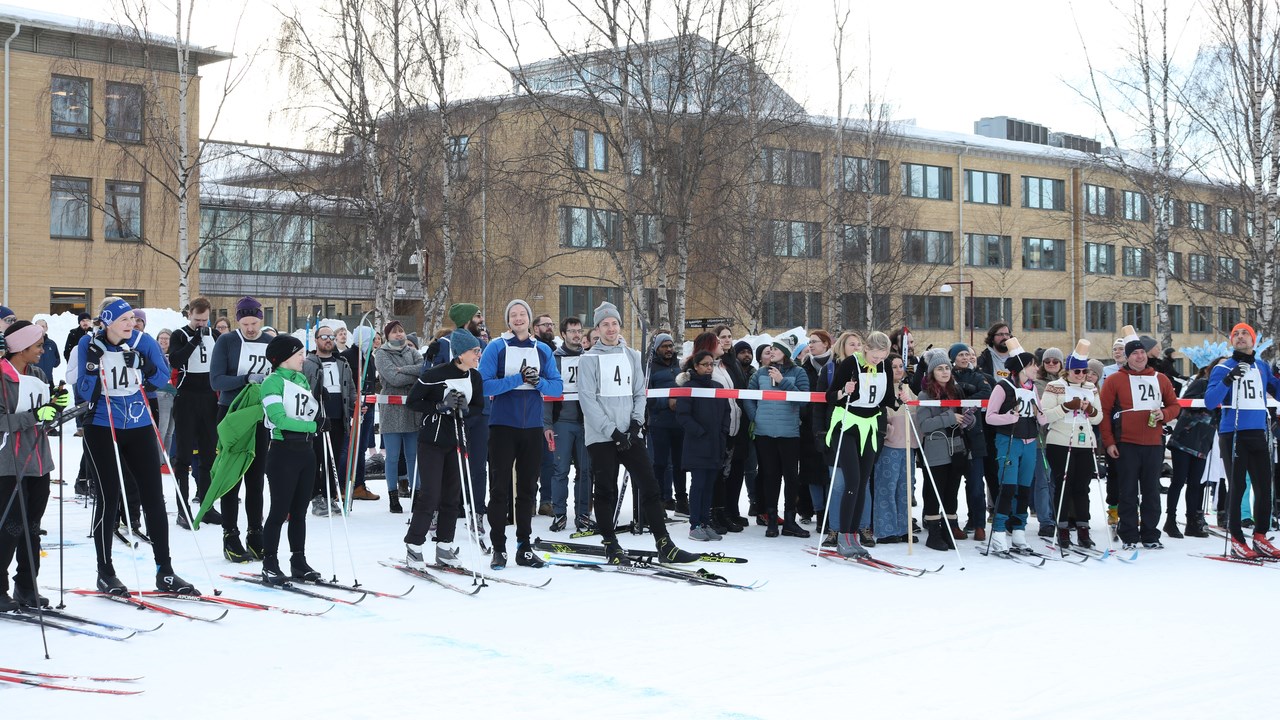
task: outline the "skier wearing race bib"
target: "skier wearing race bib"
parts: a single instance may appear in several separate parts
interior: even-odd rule
[[[1071,546],[1069,519],[1074,519],[1077,532],[1077,545],[1086,548],[1093,547],[1089,532],[1089,484],[1094,474],[1093,454],[1096,442],[1092,427],[1102,423],[1101,403],[1096,386],[1084,379],[1088,368],[1089,340],[1080,339],[1074,352],[1065,358],[1065,369],[1061,378],[1048,383],[1042,399],[1044,413],[1049,423],[1045,451],[1055,489],[1054,504],[1056,511],[1057,544],[1063,548]]]
[[[271,338],[263,334],[263,312],[261,304],[255,299],[247,296],[237,302],[235,313],[237,329],[217,337],[211,359],[210,384],[219,393],[217,419],[221,421],[242,389],[251,383],[260,384],[271,370],[265,352]],[[263,519],[264,474],[269,436],[263,424],[256,428],[254,459],[245,472],[241,481],[221,498],[224,555],[230,562],[243,563],[263,557],[262,523]],[[238,524],[241,484],[245,487],[245,511],[248,523],[247,550],[241,543]]]
[[[1210,409],[1222,407],[1219,425],[1219,445],[1223,462],[1229,479],[1228,525],[1231,536],[1231,551],[1238,556],[1254,559],[1260,555],[1280,558],[1280,551],[1267,540],[1266,533],[1271,528],[1273,467],[1275,445],[1271,422],[1276,410],[1267,408],[1268,398],[1280,399],[1280,381],[1275,377],[1269,364],[1255,355],[1256,333],[1249,324],[1240,323],[1232,328],[1229,338],[1234,353],[1212,370],[1205,394],[1205,408]],[[1254,532],[1252,549],[1247,543],[1241,527],[1241,505],[1246,487],[1246,473],[1251,484],[1254,502]]]
[[[599,333],[598,340],[580,359],[578,380],[579,402],[583,414],[585,441],[591,458],[597,526],[610,563],[620,565],[630,564],[626,554],[617,541],[614,522],[618,501],[618,468],[620,464],[630,473],[632,485],[640,501],[641,513],[651,529],[661,562],[684,563],[695,561],[699,556],[677,548],[667,533],[661,496],[642,434],[646,395],[646,384],[638,352],[622,343],[620,314],[613,304],[604,301],[593,313],[593,321]]]
[[[188,324],[172,332],[168,357],[171,367],[178,371],[173,409],[176,441],[172,458],[174,474],[179,486],[179,503],[186,505],[190,499],[189,488],[193,449],[199,452],[195,500],[198,506],[210,485],[210,472],[216,448],[218,398],[210,383],[210,371],[213,349],[219,333],[208,326],[212,306],[206,298],[199,297],[191,302],[187,316]],[[211,507],[202,520],[213,525],[221,524],[221,515]],[[187,513],[178,512],[177,525],[190,530]]]
[[[309,566],[305,558],[306,512],[314,484],[315,460],[312,448],[320,405],[312,394],[302,367],[304,359],[302,342],[291,336],[282,334],[271,340],[264,353],[274,371],[261,382],[261,396],[265,424],[271,438],[265,465],[267,482],[271,500],[263,531],[263,559],[261,575],[267,584],[280,585],[288,580],[279,566],[278,551],[281,531],[287,518],[289,544],[291,552],[289,576],[300,580],[319,580],[321,575]]]
[[[490,532],[493,545],[492,569],[502,569],[506,564],[505,538],[507,515],[515,501],[514,518],[517,536],[517,564],[541,568],[545,564],[534,552],[529,542],[545,438],[543,430],[543,396],[561,396],[563,384],[550,348],[530,335],[533,313],[525,301],[516,299],[508,304],[504,314],[511,334],[493,340],[484,349],[479,367],[484,383],[484,393],[493,397],[489,439],[490,481]]]
[[[483,381],[477,369],[482,354],[479,339],[465,329],[459,328],[449,335],[453,361],[427,369],[415,382],[409,393],[408,410],[421,414],[422,422],[417,434],[418,490],[414,497],[410,524],[404,539],[406,546],[406,565],[425,570],[427,563],[423,550],[434,512],[438,513],[435,536],[435,564],[458,565],[457,549],[448,547],[453,543],[460,511],[458,501],[463,491],[459,455],[470,449],[463,447],[463,438],[471,441],[464,428],[460,437],[459,430],[467,416],[482,413],[484,405]]]
[[[93,534],[97,558],[98,590],[120,596],[129,592],[117,576],[111,558],[112,541],[122,500],[120,470],[130,473],[136,481],[156,564],[156,587],[162,591],[198,595],[197,589],[174,574],[169,553],[167,520],[160,469],[159,444],[141,382],[146,379],[162,391],[173,392],[166,360],[153,338],[135,330],[133,308],[120,297],[107,297],[98,312],[104,331],[80,339],[76,394],[94,403],[94,411],[84,430],[85,449],[97,471],[99,497],[94,509]]]
[[[891,349],[890,338],[882,332],[873,332],[866,337],[865,350],[845,357],[836,368],[825,396],[832,410],[824,444],[833,449],[840,447],[835,458],[837,469],[832,491],[832,503],[839,503],[837,538],[837,551],[846,557],[866,557],[869,553],[862,545],[857,532],[866,500],[867,491],[884,432],[884,411],[896,408],[898,404],[890,366],[886,361]]]
[[[330,477],[324,435],[328,435],[335,471],[345,477],[346,467],[345,459],[350,419],[353,415],[356,401],[356,387],[349,364],[336,351],[336,335],[330,326],[322,324],[315,329],[315,350],[305,356],[302,368],[312,394],[321,409],[317,419],[318,430],[314,443],[314,465],[316,469],[311,502],[313,515],[326,516],[340,509],[341,498],[339,476]]]
[[[555,446],[555,470],[552,480],[553,521],[550,528],[554,533],[564,529],[567,525],[568,475],[572,464],[576,463],[577,469],[574,486],[575,528],[579,531],[595,528],[591,518],[591,466],[586,447],[581,409],[576,399],[545,403],[543,412],[544,432],[550,432]],[[560,322],[560,333],[564,343],[553,354],[563,381],[565,394],[577,394],[578,368],[582,351],[583,328],[581,319],[571,315]]]
[[[51,396],[46,376],[37,364],[45,353],[42,329],[37,325],[19,319],[4,331],[5,352],[0,364],[0,430],[6,439],[0,451],[0,516],[0,612],[10,611],[19,606],[48,606],[48,601],[37,593],[37,579],[41,553],[39,528],[50,494],[50,475],[53,459],[47,434],[40,424],[54,419],[58,412],[69,404],[69,391],[64,388]],[[17,560],[13,597],[9,596],[8,569],[16,554]]]
[[[1009,377],[1000,377],[989,399],[985,417],[987,424],[994,432],[995,457],[998,458],[1000,489],[996,502],[996,513],[989,542],[991,553],[1008,552],[1010,539],[1014,550],[1027,549],[1025,529],[1038,453],[1039,426],[1046,422],[1035,394],[1034,383],[1037,367],[1034,355],[1024,351],[1016,338],[1009,338],[1006,343],[1010,354],[1004,365]]]
[[[1139,542],[1147,549],[1161,549],[1161,494],[1160,477],[1164,461],[1164,443],[1163,426],[1176,418],[1180,411],[1176,394],[1168,377],[1148,366],[1146,349],[1130,327],[1121,330],[1125,338],[1125,364],[1105,380],[1101,392],[1101,401],[1104,419],[1100,425],[1103,444],[1108,456],[1116,461],[1119,484],[1119,520],[1117,531],[1126,551],[1136,550]]]

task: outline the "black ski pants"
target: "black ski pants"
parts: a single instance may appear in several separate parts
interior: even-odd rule
[[[1246,473],[1253,492],[1253,517],[1255,532],[1267,533],[1271,527],[1272,507],[1272,479],[1271,450],[1264,430],[1240,430],[1233,433],[1223,433],[1219,435],[1219,446],[1229,485],[1228,527],[1233,537],[1241,541],[1245,539],[1241,526],[1241,506],[1246,488]]]
[[[17,564],[14,580],[15,587],[34,591],[37,587],[37,577],[40,565],[40,526],[50,495],[50,475],[46,474],[42,476],[30,476],[22,478],[20,494],[16,476],[0,477],[0,593],[8,593],[8,569],[16,554]]]
[[[615,442],[607,441],[588,445],[587,449],[591,458],[595,513],[600,535],[605,538],[615,538],[615,518],[619,500],[618,471],[620,465],[628,471],[633,489],[633,496],[637,499],[641,517],[647,522],[656,541],[668,536],[660,490],[644,443],[632,443],[626,450],[620,450]]]
[[[121,507],[121,482],[117,467],[117,452],[120,468],[133,477],[153,549],[155,561],[158,566],[168,566],[170,562],[167,518],[160,470],[159,449],[154,430],[151,426],[117,430],[113,441],[111,427],[89,425],[84,428],[85,447],[98,474],[97,501],[93,514],[93,534],[98,568],[112,568],[111,549]]]
[[[545,438],[541,427],[521,428],[494,424],[490,427],[489,446],[489,477],[490,481],[488,514],[491,538],[495,552],[504,551],[509,513],[512,509],[514,492],[516,534],[518,543],[527,543],[531,535],[531,521],[538,495],[538,486]]]
[[[289,549],[294,553],[305,553],[306,520],[315,474],[315,459],[309,441],[302,439],[286,441],[272,440],[267,454],[266,467],[267,482],[270,495],[270,509],[263,528],[264,549],[268,556],[277,555],[282,528],[287,518]]]
[[[241,485],[245,488],[244,504],[249,531],[262,529],[264,501],[264,476],[270,436],[264,425],[259,423],[256,428],[254,460],[246,470],[240,481],[221,498],[221,509],[224,532],[238,534],[238,523]],[[219,422],[228,413],[228,406],[218,405]],[[204,465],[203,457],[200,464]]]
[[[201,500],[210,486],[210,471],[216,451],[218,410],[216,393],[181,391],[175,398],[172,412],[175,425],[175,451],[172,458],[174,474],[179,486],[179,502],[186,505],[192,498],[189,485],[193,450],[198,451],[200,461],[197,466],[195,499]]]
[[[1070,447],[1062,445],[1048,444],[1046,448],[1046,455],[1055,489],[1054,500],[1058,528],[1068,528],[1068,520],[1073,519],[1077,526],[1087,527],[1090,518],[1089,505],[1090,482],[1094,475],[1093,449],[1085,447]]]
[[[1160,539],[1161,494],[1160,477],[1163,465],[1164,445],[1141,445],[1120,442],[1118,446],[1119,458],[1115,461],[1119,483],[1119,521],[1117,531],[1121,541],[1126,543],[1155,542]]]
[[[419,486],[414,496],[410,524],[404,540],[407,544],[423,545],[426,541],[433,513],[438,513],[435,541],[448,544],[454,542],[457,523],[460,513],[458,500],[461,495],[460,455],[457,447],[447,447],[419,441],[417,451],[419,478]]]

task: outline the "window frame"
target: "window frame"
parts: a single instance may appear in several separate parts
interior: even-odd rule
[[[590,137],[587,130],[574,127],[571,131],[571,140],[568,150],[568,158],[572,169],[579,170],[587,170],[590,164]]]
[[[964,174],[965,187],[964,191],[966,203],[1000,206],[1011,206],[1011,179],[1009,174],[992,171],[965,169]],[[990,197],[992,190],[990,183],[993,179],[995,183],[994,200]],[[981,187],[981,194],[975,191]]]
[[[1022,322],[1023,330],[1029,332],[1061,332],[1066,330],[1066,301],[1058,299],[1024,298],[1023,303],[1023,313]],[[1053,322],[1052,326],[1044,326],[1032,323],[1037,318],[1044,318],[1048,313],[1044,312],[1050,308]]]
[[[860,225],[840,224],[837,229],[839,246],[846,260],[862,261],[865,257],[865,251],[861,248],[866,241],[868,226]],[[872,236],[871,254],[873,263],[884,263],[889,262],[891,250],[890,228],[886,226],[871,226],[869,229]]]
[[[1024,236],[1022,246],[1022,269],[1052,272],[1060,272],[1066,270],[1066,241],[1060,239]],[[1037,262],[1035,266],[1030,265],[1030,258],[1036,255],[1031,248],[1032,243],[1040,243],[1040,249],[1038,254],[1040,258],[1050,257],[1056,259],[1055,265],[1046,267],[1042,262]],[[1043,243],[1054,243],[1053,248],[1047,250]]]
[[[1116,329],[1116,310],[1114,301],[1101,301],[1087,300],[1085,309],[1086,317],[1086,332],[1101,332],[1114,333]]]
[[[1023,184],[1023,208],[1030,209],[1061,211],[1065,209],[1065,181],[1060,179],[1022,175]],[[1048,205],[1043,204],[1047,198]]]
[[[93,240],[92,229],[92,215],[93,181],[89,178],[62,176],[51,176],[50,181],[50,238],[61,240]],[[77,193],[77,189],[56,187],[59,182],[66,183],[78,183],[83,184],[83,197],[80,201],[84,215],[83,225],[84,229],[83,235],[56,233],[54,224],[56,215],[65,214],[65,210],[61,213],[55,212],[55,203],[59,201],[55,194],[61,190],[70,193]]]
[[[1084,269],[1086,274],[1103,275],[1115,275],[1115,245],[1110,243],[1102,243],[1086,242],[1084,252]],[[1105,262],[1099,264],[1099,250],[1104,250]]]
[[[592,172],[609,172],[609,158],[608,137],[606,133],[592,130],[590,139],[591,145],[591,158],[590,163]]]
[[[141,182],[107,179],[104,184],[103,225],[104,239],[111,242],[140,242],[144,239],[145,225],[145,185]],[[113,226],[118,229],[124,227],[125,219],[118,210],[121,197],[135,199],[137,208],[136,221],[136,235],[125,235],[113,231]],[[136,191],[124,190],[125,186],[136,189]]]
[[[1145,248],[1129,246],[1124,246],[1122,254],[1122,277],[1149,278],[1151,274],[1152,264],[1149,258],[1151,253]]]
[[[980,268],[1012,269],[1012,239],[1010,235],[1001,235],[977,233],[965,233],[964,261],[966,266]],[[990,251],[993,240],[998,246],[998,262],[993,264],[989,261],[991,257]],[[987,262],[976,262],[984,258]]]
[[[106,139],[113,142],[128,144],[143,144],[145,137],[145,88],[140,84],[115,81],[107,81],[105,87],[105,103],[104,122]],[[121,112],[128,118],[136,114],[137,122],[136,130],[113,122],[113,116]],[[136,98],[118,97],[112,93],[120,91],[127,88],[129,92],[136,92]]]
[[[93,141],[93,79],[70,75],[55,73],[51,75],[50,88],[51,101],[50,108],[50,131],[52,136]],[[83,83],[83,121],[63,119],[59,120],[57,116],[59,102],[69,102],[57,99],[68,95],[58,91],[55,85],[59,81]]]
[[[935,200],[949,201],[953,200],[951,167],[931,165],[919,163],[909,163],[903,162],[901,166],[902,182],[902,196],[907,197]],[[931,194],[929,176],[930,171],[937,171],[937,185],[936,194]],[[913,187],[916,183],[913,175],[916,170],[920,171],[919,184],[919,194],[913,192]]]
[[[902,261],[909,264],[932,265],[950,265],[954,263],[954,240],[952,231],[915,229],[905,229],[903,233]],[[945,250],[945,257],[930,260],[930,250],[936,247],[940,242]]]
[[[949,296],[925,295],[902,295],[903,304],[901,316],[909,327],[925,330],[954,330],[955,321],[954,298]],[[919,317],[915,317],[916,311],[915,304],[920,304]]]
[[[1112,188],[1105,186],[1084,183],[1084,196],[1085,214],[1097,217],[1111,217],[1113,213],[1114,201]],[[1097,207],[1099,198],[1101,202],[1101,208]],[[1101,197],[1097,197],[1100,193]]]

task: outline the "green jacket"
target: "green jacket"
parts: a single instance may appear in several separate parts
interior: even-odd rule
[[[301,372],[290,370],[279,367],[261,383],[261,399],[266,419],[271,429],[271,435],[273,440],[284,440],[283,432],[306,433],[316,433],[317,425],[314,419],[300,419],[297,415],[315,418],[318,412],[319,402],[311,392],[307,377]],[[306,392],[295,397],[286,397],[286,380]],[[289,415],[287,403],[292,403],[293,415]]]
[[[219,498],[233,490],[255,458],[256,431],[264,416],[261,398],[261,385],[251,384],[246,385],[233,401],[227,414],[217,425],[217,451],[210,470],[211,484],[194,519],[193,527],[198,528],[200,520]]]

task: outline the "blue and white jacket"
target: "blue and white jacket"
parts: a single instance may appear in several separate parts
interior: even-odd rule
[[[1204,397],[1206,409],[1214,409],[1226,405],[1220,413],[1219,434],[1228,434],[1238,430],[1262,430],[1266,428],[1267,417],[1275,411],[1265,407],[1269,397],[1280,400],[1280,379],[1276,378],[1268,362],[1237,352],[1213,368]],[[1226,382],[1226,377],[1237,365],[1242,364],[1252,364],[1243,377],[1233,384]]]
[[[117,346],[110,344],[101,333],[83,336],[78,343],[78,375],[75,387],[77,397],[87,399],[97,398],[89,424],[100,426],[114,425],[115,429],[132,429],[151,425],[152,419],[148,402],[142,387],[142,381],[147,380],[157,387],[169,385],[170,369],[166,358],[153,337],[134,329],[129,339]],[[143,379],[141,371],[126,367],[121,354],[126,350],[132,350],[145,356],[155,368]],[[100,371],[90,372],[86,369],[86,357],[90,343],[100,345],[105,350]],[[101,379],[105,374],[107,385],[101,388]]]
[[[563,383],[551,350],[547,345],[530,336],[524,340],[508,337],[494,338],[485,347],[479,365],[485,395],[492,397],[490,426],[506,426],[524,429],[543,427],[543,396],[556,397],[563,395]],[[524,383],[520,370],[524,365],[537,365],[540,375],[536,386]]]

